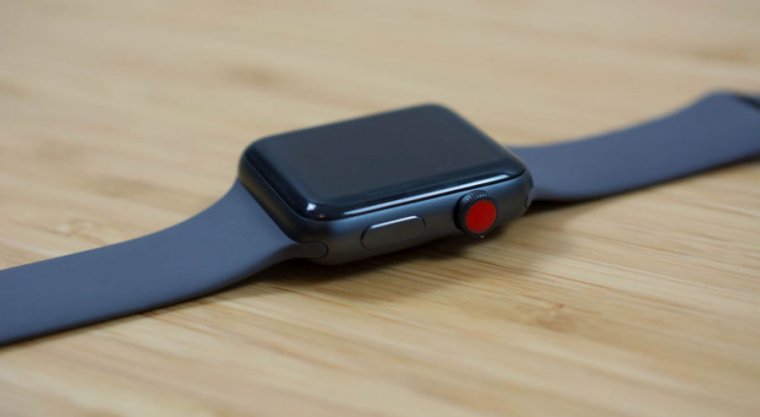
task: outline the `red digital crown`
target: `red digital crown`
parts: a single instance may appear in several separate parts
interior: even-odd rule
[[[461,230],[467,234],[475,236],[482,236],[494,227],[498,213],[498,208],[495,201],[487,192],[478,190],[467,194],[460,199],[455,210],[455,223]]]

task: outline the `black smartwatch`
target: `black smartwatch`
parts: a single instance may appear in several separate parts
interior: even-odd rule
[[[250,144],[239,161],[238,178],[226,195],[206,210],[185,222],[147,236],[105,247],[0,271],[0,345],[191,299],[218,290],[277,263],[301,257],[325,264],[337,264],[412,247],[435,239],[458,234],[480,237],[522,215],[534,201],[574,201],[597,198],[658,183],[760,155],[760,97],[715,92],[672,114],[634,127],[585,139],[544,146],[505,148],[449,109],[435,105],[424,105],[268,137]]]

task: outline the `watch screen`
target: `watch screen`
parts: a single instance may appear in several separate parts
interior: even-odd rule
[[[295,211],[306,218],[331,219],[354,215],[373,208],[431,194],[440,193],[465,185],[504,180],[521,174],[524,170],[522,163],[502,146],[493,141],[456,114],[446,108],[434,105],[425,105],[272,136],[254,142],[246,151],[243,158],[251,168],[256,170],[284,201]]]

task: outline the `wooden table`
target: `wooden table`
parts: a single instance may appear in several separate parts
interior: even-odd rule
[[[401,253],[339,267],[295,263],[277,267],[233,289],[197,301],[0,349],[0,416],[432,416],[738,416],[760,415],[760,164],[752,162],[622,196],[533,213],[479,244],[453,238]],[[8,267],[136,237],[180,221],[213,202],[233,180],[238,154],[249,141],[264,135],[422,102],[439,102],[452,106],[503,143],[522,144],[565,140],[632,123],[673,109],[716,87],[760,91],[760,1],[632,1],[517,2],[405,1],[251,2],[178,1],[70,2],[17,0],[0,4],[0,267]]]

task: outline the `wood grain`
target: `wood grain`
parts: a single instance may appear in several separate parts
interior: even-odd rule
[[[760,164],[753,162],[602,201],[537,211],[478,245],[452,238],[406,252],[339,267],[294,263],[277,267],[233,289],[197,301],[14,346],[0,350],[0,416],[499,416],[757,416],[760,406]],[[421,102],[444,102],[505,143],[522,144],[563,140],[627,124],[674,109],[713,87],[760,91],[760,1],[477,1],[186,1],[70,2],[17,0],[0,3],[0,267],[7,267],[139,236],[186,218],[218,198],[234,177],[237,155],[250,140],[263,135]]]

